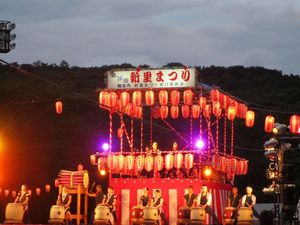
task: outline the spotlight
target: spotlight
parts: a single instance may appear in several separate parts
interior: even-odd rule
[[[207,178],[209,178],[212,174],[212,168],[210,166],[206,166],[203,171],[204,176]]]
[[[108,143],[104,143],[102,146],[102,148],[105,152],[106,151],[109,149],[109,144]]]
[[[286,134],[289,130],[288,126],[284,125],[286,124],[275,123],[274,128],[272,130],[273,134],[276,135],[281,135]]]
[[[196,141],[196,145],[195,143],[197,149],[203,149],[204,145],[205,145],[203,140],[201,139],[200,139]]]
[[[101,176],[105,176],[106,174],[106,170],[104,169],[102,169],[99,171]]]

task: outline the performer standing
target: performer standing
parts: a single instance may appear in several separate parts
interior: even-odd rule
[[[197,198],[196,203],[197,201],[197,205],[204,208],[206,213],[210,215],[213,219],[214,224],[220,224],[217,217],[213,211],[211,207],[212,201],[212,196],[208,191],[208,187],[206,185],[202,185],[201,191]]]
[[[243,196],[242,201],[242,206],[244,207],[248,207],[252,209],[253,211],[253,215],[259,219],[260,219],[260,217],[258,213],[255,209],[254,207],[256,203],[256,196],[252,194],[253,190],[252,187],[248,186],[247,188],[246,186],[246,195]]]
[[[167,225],[168,223],[167,219],[165,218],[165,214],[163,210],[163,206],[164,202],[163,197],[162,199],[160,190],[156,189],[154,193],[155,195],[153,199],[153,206],[157,208],[158,212],[158,216],[159,214],[161,219],[162,220],[164,225]]]
[[[58,195],[57,201],[57,205],[60,205],[64,207],[65,209],[65,216],[66,224],[67,224],[71,223],[72,219],[71,217],[70,206],[72,199],[72,197],[70,193],[69,195],[67,188],[64,186],[63,185],[61,194]]]
[[[158,148],[158,143],[157,142],[153,142],[152,147],[152,151],[151,152],[153,157],[158,156],[156,155],[161,155],[161,152]]]
[[[114,193],[113,187],[108,187],[108,191],[107,198],[106,196],[105,202],[109,208],[111,213],[113,216],[115,224],[117,224],[117,220],[116,209],[116,200],[117,198],[115,194]]]
[[[95,199],[95,207],[97,207],[97,205],[100,205],[104,203],[104,199],[105,195],[103,191],[102,190],[102,186],[100,185],[96,185],[96,192],[94,193],[88,193],[88,196],[96,198]],[[93,224],[94,216],[94,211],[90,216],[90,220],[91,224]]]
[[[29,200],[31,196],[26,185],[23,184],[21,187],[21,191],[17,194],[17,196],[14,201],[14,203],[19,203],[23,205],[24,212],[23,217],[23,223],[28,224],[30,223],[29,208]]]
[[[167,176],[168,177],[178,178],[179,176],[178,170],[177,169],[173,167],[172,169],[168,171]],[[173,142],[172,146],[173,152],[172,151],[173,157],[175,157],[175,155],[178,151],[178,146],[177,142]],[[180,168],[179,170],[181,173],[183,177],[183,178],[187,178],[188,176],[185,170],[185,168]]]
[[[193,206],[195,203],[196,198],[197,200],[197,196],[198,195],[194,194],[193,190],[193,186],[189,186],[188,188],[188,192],[185,196],[184,194],[185,206],[189,208]]]
[[[241,204],[241,200],[242,196],[238,193],[238,188],[234,186],[233,188],[232,186],[231,193],[228,195],[227,200],[227,207],[232,207],[239,208]]]
[[[152,199],[150,195],[149,194],[149,188],[144,188],[143,191],[144,192],[142,196],[140,197],[139,204],[144,207],[149,206],[153,205],[152,204]]]

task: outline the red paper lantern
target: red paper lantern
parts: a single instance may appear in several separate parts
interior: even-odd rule
[[[179,169],[183,167],[183,154],[181,153],[176,153],[174,157],[174,167],[177,169]]]
[[[203,112],[204,117],[206,118],[210,118],[211,114],[211,106],[208,104],[207,104],[204,109]]]
[[[125,158],[127,171],[128,170],[130,171],[134,169],[135,164],[135,160],[133,155],[127,155]]]
[[[298,115],[293,115],[291,116],[290,117],[290,132],[295,134],[300,133],[300,116]]]
[[[99,102],[100,106],[102,105],[106,106],[108,105],[108,101],[109,93],[106,91],[101,91],[99,94]]]
[[[182,117],[185,118],[189,118],[190,116],[190,107],[187,105],[183,105],[181,108]]]
[[[219,90],[215,89],[214,89],[210,91],[210,97],[212,101],[219,101],[220,99],[220,94]]]
[[[116,155],[108,155],[107,160],[107,165],[109,170],[114,171],[116,168],[117,161],[118,159]]]
[[[138,106],[140,106],[142,101],[142,95],[141,91],[134,91],[132,97],[132,104]]]
[[[220,98],[221,102],[220,100],[221,106],[223,109],[227,109],[228,107],[228,96],[224,94],[224,96],[223,94],[221,100]]]
[[[56,109],[56,113],[58,114],[62,114],[63,106],[63,105],[62,101],[58,100],[59,101],[56,101],[55,105]]]
[[[170,102],[172,106],[177,106],[179,104],[180,98],[180,92],[176,90],[174,90],[170,92]]]
[[[168,170],[172,169],[174,164],[174,158],[173,154],[168,153],[170,154],[165,155],[165,169]]]
[[[232,121],[235,119],[236,115],[236,107],[234,106],[229,106],[227,112],[227,118]]]
[[[217,171],[221,171],[221,159],[220,155],[215,154],[214,156],[213,154],[212,161],[212,165]]]
[[[183,98],[185,106],[186,105],[192,105],[193,103],[193,94],[192,90],[185,90],[183,94]]]
[[[204,110],[206,105],[206,97],[202,96],[199,98],[199,103],[201,110]]]
[[[243,166],[242,175],[246,175],[248,172],[248,161],[244,160],[243,161]]]
[[[154,161],[152,156],[146,156],[145,158],[145,162],[144,167],[147,172],[149,172],[153,170],[153,165]]]
[[[114,92],[110,92],[108,98],[108,106],[111,107],[116,107],[118,98],[116,93]]]
[[[152,117],[155,119],[159,119],[160,117],[160,107],[158,106],[154,106],[156,107],[153,107],[151,111],[152,111],[151,114],[152,112]]]
[[[12,194],[12,198],[16,198],[16,194],[17,195],[16,191],[13,190],[11,194]]]
[[[4,193],[6,197],[9,195],[9,190],[7,188]]]
[[[36,188],[36,195],[39,196],[40,196],[41,192],[41,189],[40,188]]]
[[[215,117],[219,117],[220,116],[220,112],[223,112],[219,110],[221,109],[220,102],[213,102],[212,107],[212,111]]]
[[[248,110],[246,114],[245,125],[248,127],[253,127],[254,125],[255,118],[255,114],[254,111],[249,110],[249,112]]]
[[[220,159],[220,168],[221,170],[220,171],[224,173],[227,173],[227,158],[225,156],[221,156]]]
[[[186,169],[190,169],[193,168],[194,162],[194,155],[190,153],[186,153],[188,154],[185,154],[184,159],[184,165]]]
[[[235,174],[236,170],[236,168],[237,160],[235,158],[231,158],[227,159],[226,165],[227,169],[226,168],[227,173],[231,174]]]
[[[123,107],[127,106],[129,104],[130,100],[130,94],[127,92],[121,92],[120,97],[120,102]]]
[[[273,129],[275,121],[275,118],[273,116],[269,115],[265,117],[265,122],[264,129],[266,133],[271,133]]]
[[[123,129],[122,128],[118,128],[117,133],[118,138],[122,138],[124,133]]]
[[[132,103],[130,103],[126,106],[125,107],[125,114],[132,116],[130,115],[132,115],[133,107]]]
[[[133,105],[132,116],[138,118],[142,118],[142,113],[143,111],[141,106],[137,106]]]
[[[138,155],[135,159],[135,169],[137,172],[141,172],[143,170],[144,166],[144,157],[142,155]]]
[[[168,92],[164,90],[160,90],[162,91],[159,91],[159,101],[160,105],[164,106],[168,104]]]
[[[163,168],[163,162],[164,160],[162,156],[160,155],[159,155],[155,157],[154,162],[155,167],[155,171],[161,171]]]
[[[145,99],[146,105],[151,106],[154,104],[154,99],[155,101],[154,96],[154,92],[151,90],[149,90],[145,92]]]
[[[55,187],[59,187],[59,179],[55,179],[55,183],[54,181]]]
[[[45,190],[48,194],[50,192],[51,188],[52,187],[48,184],[46,184],[45,186]]]
[[[172,119],[177,119],[179,114],[179,107],[177,106],[173,106],[175,105],[171,106],[171,115]]]
[[[160,109],[160,116],[162,119],[166,119],[168,116],[168,106],[161,106]]]
[[[195,118],[199,118],[200,114],[200,106],[198,105],[193,105],[192,108],[192,117]]]

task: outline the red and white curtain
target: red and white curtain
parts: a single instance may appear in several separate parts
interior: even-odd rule
[[[193,186],[195,194],[199,194],[201,187],[204,183],[208,186],[209,190],[212,195],[212,207],[220,221],[222,221],[223,211],[226,206],[227,196],[229,193],[231,186],[227,184],[214,183],[210,182],[206,182],[196,179],[119,179],[110,179],[110,185],[114,187],[115,193],[117,196],[117,214],[119,223],[123,225],[129,225],[131,217],[131,209],[138,204],[139,198],[143,193],[143,188],[147,187],[151,196],[155,195],[153,191],[157,189],[161,190],[162,196],[165,202],[164,211],[169,221],[170,225],[177,225],[177,217],[179,209],[184,206],[184,201],[183,196],[187,193],[187,189],[189,186]],[[212,224],[211,218],[207,217],[207,224]]]

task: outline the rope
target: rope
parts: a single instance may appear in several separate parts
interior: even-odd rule
[[[216,152],[218,155],[219,149],[219,119],[217,116],[216,125]]]
[[[231,153],[230,153],[233,157],[234,149],[234,122],[232,119],[231,124]]]
[[[133,117],[131,117],[131,141],[130,148],[132,153],[134,149],[133,147],[134,145],[134,139],[133,141],[134,137],[134,124]]]
[[[182,139],[185,143],[189,145],[189,143],[176,129],[170,124],[165,120],[163,118],[162,120],[175,134]]]
[[[113,130],[112,117],[112,113],[110,110],[109,115],[109,153],[111,153],[112,147],[112,138]]]
[[[223,145],[224,145],[223,153],[226,154],[226,150],[227,140],[227,120],[225,114],[224,116],[224,141]]]
[[[141,138],[140,143],[140,151],[144,150],[143,149],[143,131],[144,127],[143,122],[143,116],[142,114],[142,118],[140,122],[141,122],[141,135],[140,133],[141,137],[139,138]]]
[[[190,119],[190,146],[192,146],[193,142],[193,119],[191,114]]]
[[[150,135],[149,139],[150,137],[149,144],[150,142],[150,146],[152,146],[152,141],[153,135],[152,131],[153,133],[153,119],[152,114],[153,108],[151,108],[150,117],[150,132],[149,137]]]

